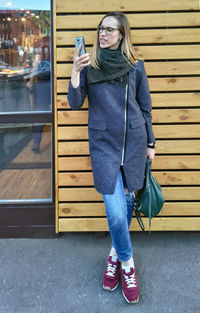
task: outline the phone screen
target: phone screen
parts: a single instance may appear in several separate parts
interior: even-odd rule
[[[76,48],[76,51],[81,44],[81,48],[80,55],[82,55],[86,53],[85,45],[84,41],[84,37],[75,37],[74,41],[75,39],[75,50]]]

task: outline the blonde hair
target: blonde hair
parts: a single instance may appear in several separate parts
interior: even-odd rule
[[[113,11],[104,16],[99,25],[103,22],[104,18],[105,18],[109,16],[115,17],[118,23],[119,32],[121,33],[122,37],[121,44],[120,42],[121,48],[121,52],[124,57],[127,61],[127,62],[131,64],[135,64],[141,57],[135,52],[131,42],[131,37],[130,26],[127,18],[125,14],[119,11]],[[90,55],[91,66],[97,69],[101,68],[100,67],[98,61],[99,49],[100,51],[99,42],[99,34],[97,30],[96,39],[91,50]]]

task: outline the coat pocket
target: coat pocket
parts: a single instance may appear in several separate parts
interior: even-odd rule
[[[129,121],[129,127],[132,129],[138,128],[140,126],[144,125],[146,123],[144,119],[134,120],[136,119],[132,119],[130,120]]]
[[[89,120],[88,123],[88,128],[96,130],[105,130],[107,129],[107,125],[106,121],[100,120]]]

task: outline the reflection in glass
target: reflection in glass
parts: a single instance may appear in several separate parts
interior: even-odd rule
[[[0,96],[0,112],[38,111],[47,111],[51,110],[50,83],[50,71],[51,67],[50,60],[50,10],[22,10],[0,10],[0,87],[1,91]]]
[[[48,124],[22,124],[24,125],[15,124],[5,125],[1,124],[0,127],[0,199],[3,200],[13,199],[11,200],[28,199],[51,199],[51,151],[51,126]]]

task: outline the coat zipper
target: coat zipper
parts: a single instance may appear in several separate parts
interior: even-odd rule
[[[126,132],[127,126],[126,128],[127,120],[127,102],[128,88],[128,84],[126,85],[125,96],[125,115],[124,130],[124,136],[123,141],[122,156],[121,165],[125,164],[124,163],[125,146],[126,136]]]

